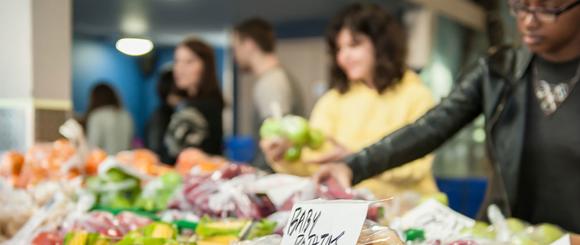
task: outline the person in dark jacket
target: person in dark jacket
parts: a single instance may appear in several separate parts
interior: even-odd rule
[[[188,38],[178,45],[175,51],[173,71],[177,87],[186,92],[187,97],[180,102],[171,118],[165,138],[165,143],[171,157],[175,157],[184,149],[190,147],[198,148],[207,153],[215,155],[222,154],[223,146],[222,112],[224,107],[224,102],[217,77],[214,50],[201,40],[194,38]]]
[[[580,89],[578,84],[580,79],[580,0],[520,0],[508,2],[517,22],[525,47],[515,48],[500,48],[480,60],[471,70],[461,77],[457,87],[438,105],[412,124],[385,137],[378,142],[343,160],[336,159],[338,163],[327,163],[315,176],[315,181],[320,182],[331,177],[346,186],[358,183],[363,180],[421,157],[435,150],[480,115],[484,114],[487,146],[493,169],[484,208],[493,203],[501,207],[505,215],[521,218],[534,224],[546,222],[556,224],[569,231],[580,233]]]
[[[176,159],[170,156],[164,143],[164,139],[170,120],[175,108],[186,95],[183,91],[177,88],[173,75],[173,71],[171,69],[162,71],[157,86],[157,91],[160,101],[159,107],[154,111],[146,125],[145,136],[145,147],[152,150],[154,152],[159,156],[161,161],[167,164],[174,164]]]

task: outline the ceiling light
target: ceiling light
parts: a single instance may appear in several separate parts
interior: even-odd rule
[[[132,56],[138,56],[146,54],[152,50],[153,48],[153,43],[149,40],[145,39],[131,38],[121,38],[123,39],[119,39],[116,43],[116,49],[123,53]]]

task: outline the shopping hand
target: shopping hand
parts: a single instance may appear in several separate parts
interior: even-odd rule
[[[352,184],[353,174],[351,169],[344,163],[338,163],[329,163],[321,166],[319,170],[313,175],[314,182],[318,185],[325,182],[330,179],[333,179],[337,181],[339,185],[346,189],[350,188]]]
[[[277,162],[282,161],[287,150],[291,147],[291,143],[287,140],[282,138],[272,138],[268,139],[264,139],[260,140],[260,147],[264,154],[266,160],[271,166]]]
[[[318,157],[314,159],[305,160],[305,162],[319,164],[324,164],[332,162],[338,162],[342,161],[348,156],[352,154],[353,152],[351,151],[343,145],[333,138],[329,137],[328,136],[327,141],[334,147],[329,152],[322,156]]]

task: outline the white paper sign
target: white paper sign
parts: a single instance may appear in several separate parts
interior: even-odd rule
[[[282,245],[356,245],[364,222],[366,218],[367,213],[370,202],[366,201],[346,200],[335,200],[331,201],[321,200],[313,200],[311,201],[299,202],[294,205],[288,222],[284,230]]]
[[[408,212],[401,218],[401,224],[404,229],[413,228],[420,228],[424,229],[426,238],[430,240],[433,239],[444,239],[458,235],[463,228],[472,227],[475,223],[475,221],[454,211],[448,207],[434,200],[429,200]]]

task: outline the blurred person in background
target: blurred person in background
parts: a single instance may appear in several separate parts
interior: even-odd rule
[[[235,60],[242,71],[251,73],[256,78],[253,88],[253,102],[255,110],[253,122],[253,131],[254,137],[259,138],[259,129],[261,124],[264,120],[272,115],[272,104],[278,104],[283,115],[290,114],[304,116],[303,100],[299,86],[289,73],[283,66],[275,53],[276,46],[275,35],[273,28],[266,20],[259,18],[251,18],[240,23],[234,27],[233,38],[233,48]],[[253,164],[262,169],[271,171],[265,162],[262,153],[258,152]]]
[[[178,45],[174,54],[173,76],[178,89],[185,91],[186,97],[179,102],[171,119],[165,137],[165,143],[171,158],[175,158],[184,149],[190,147],[198,148],[207,153],[217,155],[222,154],[223,146],[222,112],[224,107],[224,101],[217,76],[214,51],[207,43],[195,38],[188,38]]]
[[[318,166],[307,162],[317,162],[336,161],[353,152],[358,151],[378,140],[382,137],[414,121],[434,105],[434,101],[427,87],[423,85],[420,77],[406,66],[407,42],[404,33],[396,19],[378,5],[358,3],[347,7],[338,14],[331,23],[327,36],[327,44],[329,48],[332,62],[330,70],[330,89],[316,103],[310,117],[310,126],[321,130],[329,139],[321,152],[304,152],[300,162],[287,162],[283,160],[283,155],[289,147],[288,142],[280,140],[261,140],[261,146],[271,166],[278,172],[307,176],[312,175]],[[355,187],[368,189],[379,198],[387,198],[410,190],[427,196],[438,192],[431,170],[433,156],[428,155],[406,166],[386,171],[366,181],[360,183]]]
[[[580,129],[580,89],[578,84],[580,77],[580,0],[509,0],[508,4],[517,22],[523,43],[523,47],[499,47],[480,59],[476,66],[469,70],[459,79],[457,87],[437,106],[412,124],[389,135],[372,145],[345,159],[343,163],[329,163],[323,166],[315,176],[316,182],[333,177],[345,186],[358,183],[390,169],[397,168],[434,151],[481,114],[486,118],[486,140],[489,156],[493,165],[486,200],[482,206],[485,210],[491,204],[497,204],[507,217],[512,216],[537,224],[546,222],[556,224],[569,231],[580,233]]]
[[[104,82],[96,85],[92,90],[88,110],[85,116],[85,128],[88,141],[91,145],[102,149],[111,155],[126,150],[130,149],[134,131],[134,126],[133,121],[130,115],[123,107],[117,95],[112,87]]]
[[[145,136],[145,147],[152,150],[159,156],[161,161],[168,164],[174,164],[176,159],[170,156],[164,143],[164,139],[171,117],[173,114],[176,107],[186,96],[185,92],[177,88],[174,78],[172,68],[167,70],[162,71],[157,86],[157,91],[160,101],[159,107],[154,111],[146,125]]]
[[[244,71],[249,72],[257,78],[253,88],[253,95],[254,105],[256,109],[256,132],[259,131],[259,127],[262,121],[268,117],[272,116],[271,104],[276,101],[280,106],[283,114],[304,115],[302,99],[298,85],[280,62],[275,52],[276,44],[274,31],[269,22],[259,18],[253,18],[244,21],[234,27],[233,42],[233,47],[235,59],[240,68]]]

